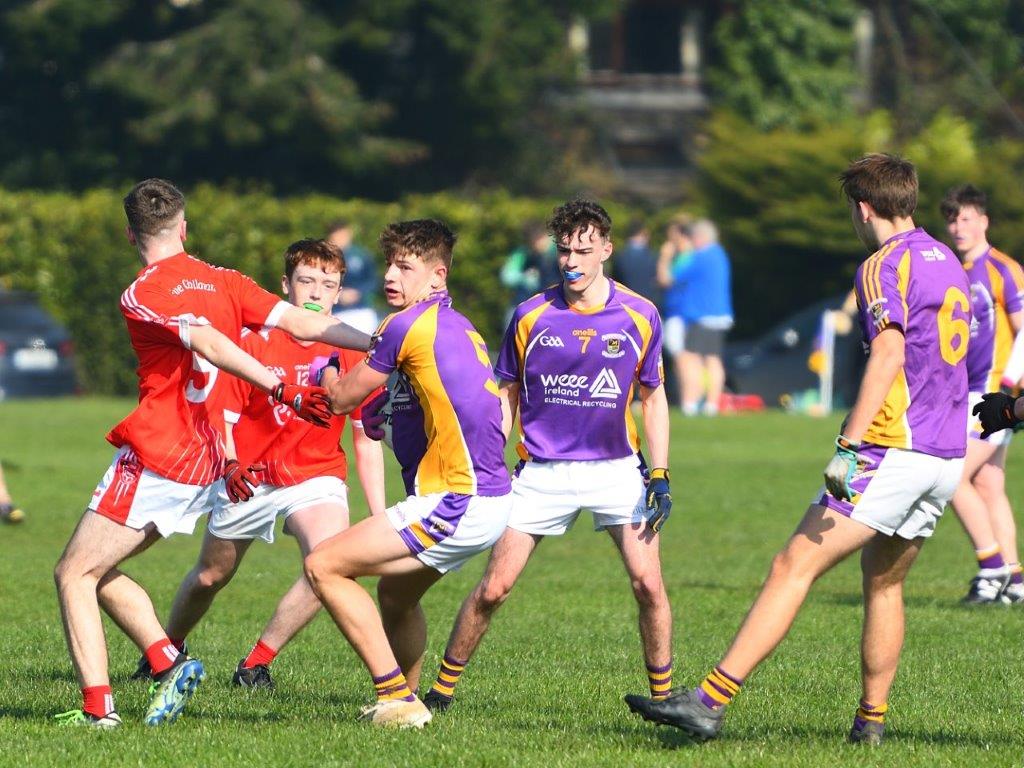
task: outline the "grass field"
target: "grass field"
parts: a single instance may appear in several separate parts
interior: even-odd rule
[[[254,545],[245,564],[189,641],[193,652],[204,660],[210,677],[176,725],[153,731],[140,724],[146,701],[144,685],[128,682],[139,653],[112,625],[107,625],[113,684],[125,728],[108,733],[56,728],[51,715],[81,705],[65,650],[51,575],[53,565],[112,453],[101,435],[133,405],[127,400],[81,399],[0,404],[0,452],[14,496],[29,514],[25,524],[0,529],[0,766],[241,765],[272,766],[650,765],[811,766],[836,765],[1021,765],[1024,757],[1021,717],[1024,700],[1024,609],[966,609],[957,603],[973,570],[970,548],[951,512],[923,553],[908,583],[908,638],[890,706],[887,744],[870,754],[842,743],[858,698],[859,570],[856,561],[846,562],[816,585],[788,640],[749,682],[731,709],[723,737],[699,746],[628,715],[621,694],[646,690],[631,592],[607,536],[594,534],[583,521],[569,536],[544,543],[462,679],[456,706],[421,732],[382,732],[353,721],[372,692],[366,674],[331,622],[322,616],[282,653],[273,667],[279,689],[271,695],[245,693],[228,685],[235,665],[253,644],[276,601],[299,572],[298,548],[285,536],[273,546]],[[663,560],[675,617],[676,683],[692,685],[719,659],[765,574],[771,557],[794,526],[818,484],[838,421],[770,415],[673,422],[674,514],[664,533]],[[161,616],[197,551],[199,537],[173,537],[125,568],[149,590]],[[482,558],[438,584],[424,602],[430,624],[427,672],[432,677],[458,604],[477,579],[484,564]],[[1024,467],[1018,450],[1011,459],[1011,499],[1024,500]],[[400,497],[396,472],[389,476],[389,502]]]

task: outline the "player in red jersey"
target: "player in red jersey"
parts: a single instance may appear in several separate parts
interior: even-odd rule
[[[273,542],[276,517],[286,517],[285,531],[296,537],[304,558],[318,544],[348,527],[347,458],[339,443],[346,417],[334,416],[327,429],[320,429],[300,419],[255,387],[232,376],[226,386],[225,409],[228,467],[196,564],[180,585],[166,629],[170,638],[179,646],[208,610],[218,592],[230,581],[254,538]],[[345,268],[342,251],[326,240],[302,240],[291,245],[285,253],[282,287],[290,302],[329,315],[340,297]],[[313,619],[322,606],[302,574],[280,602],[252,651],[240,661],[232,681],[244,687],[273,687],[268,666],[281,649]],[[240,347],[290,383],[307,385],[312,359],[330,356],[336,349],[320,343],[301,342],[277,329],[265,329],[259,332],[243,331]],[[356,468],[372,514],[384,512],[384,468],[381,444],[364,435],[359,407],[351,413]],[[365,355],[351,350],[340,350],[339,361],[342,372],[352,369]],[[144,656],[139,668],[149,670]]]
[[[121,721],[114,708],[100,606],[147,655],[155,677],[145,721],[152,726],[175,720],[205,673],[201,663],[179,652],[167,638],[145,590],[118,569],[119,563],[145,550],[161,537],[177,532],[190,533],[198,516],[212,508],[224,466],[223,409],[217,405],[219,370],[241,377],[296,412],[301,418],[326,425],[330,414],[321,389],[284,382],[236,345],[243,325],[277,326],[297,337],[349,348],[368,348],[370,337],[333,319],[283,302],[236,271],[214,267],[185,253],[184,195],[166,180],[152,179],[138,183],[124,200],[129,240],[137,249],[144,268],[122,295],[120,307],[139,361],[140,405],[106,436],[119,451],[103,477],[54,571],[69,652],[83,693],[84,708],[59,716],[64,722],[115,728]]]

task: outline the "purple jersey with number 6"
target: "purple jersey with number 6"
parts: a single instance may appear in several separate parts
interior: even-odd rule
[[[579,311],[567,305],[560,285],[554,286],[516,306],[494,369],[499,378],[521,384],[519,401],[522,442],[518,448],[521,458],[545,460],[598,460],[623,458],[639,451],[638,433],[629,407],[635,381],[654,389],[664,381],[661,361],[662,329],[659,314],[651,302],[611,280],[610,293],[605,305],[593,311]]]
[[[400,385],[392,397],[393,413],[392,442],[410,493],[422,495],[441,492],[496,496],[510,493],[511,483],[504,461],[504,439],[498,390],[483,339],[465,317],[454,310],[447,291],[439,291],[423,301],[388,316],[379,327],[365,361],[370,368],[382,373],[401,372]]]
[[[1018,263],[1008,256],[991,247],[973,261],[963,263],[970,283],[974,319],[967,359],[970,391],[981,393],[997,391],[1015,338],[1008,316],[1024,309],[1024,271]]]
[[[881,446],[908,449],[942,458],[964,457],[966,451],[968,384],[966,359],[972,318],[969,283],[964,268],[948,248],[919,228],[892,237],[857,269],[855,285],[860,321],[867,346],[885,329],[896,328],[905,336],[905,357],[903,365],[863,440]]]

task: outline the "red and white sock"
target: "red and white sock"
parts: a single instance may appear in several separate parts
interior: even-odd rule
[[[83,711],[96,717],[101,718],[114,711],[114,701],[111,687],[108,685],[87,687],[81,689],[83,700]]]
[[[172,667],[180,652],[170,640],[166,637],[145,649],[145,655],[150,665],[154,677],[158,676]]]
[[[256,644],[243,662],[242,666],[247,669],[262,665],[269,666],[276,657],[278,651],[265,644],[262,640],[258,640]]]

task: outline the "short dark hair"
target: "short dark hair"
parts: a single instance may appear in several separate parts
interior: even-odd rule
[[[987,214],[987,194],[971,184],[963,184],[949,189],[940,204],[940,210],[943,217],[948,221],[956,217],[963,207],[974,207],[980,214]]]
[[[853,162],[839,177],[842,190],[848,200],[854,203],[864,202],[870,205],[880,217],[891,220],[900,217],[912,216],[917,204],[918,181],[915,167],[911,162],[895,155],[875,153],[865,156]]]
[[[144,240],[159,233],[170,225],[184,211],[185,198],[182,192],[170,182],[160,178],[150,178],[137,183],[125,197],[123,203],[129,227],[137,238]]]
[[[629,223],[627,230],[627,236],[631,238],[639,236],[647,231],[647,227],[644,221],[639,218],[634,218]]]
[[[339,230],[354,228],[351,220],[345,217],[336,219],[331,222],[326,230],[326,234],[329,235]]]
[[[284,270],[286,278],[290,280],[297,266],[301,264],[312,266],[318,266],[325,272],[336,271],[340,272],[340,279],[344,280],[347,268],[342,250],[325,239],[317,239],[307,238],[295,242],[288,246],[284,255]]]
[[[388,225],[382,232],[379,239],[379,244],[386,261],[390,263],[395,257],[404,254],[416,256],[425,262],[440,260],[446,268],[451,268],[453,248],[458,238],[445,223],[434,219],[419,219],[415,220],[396,222]]]
[[[548,222],[548,229],[557,244],[568,239],[576,232],[593,226],[603,239],[608,237],[612,224],[612,219],[603,207],[594,201],[583,199],[575,199],[555,208]]]

